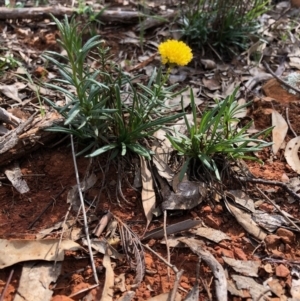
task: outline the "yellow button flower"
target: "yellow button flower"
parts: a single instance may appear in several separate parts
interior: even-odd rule
[[[175,64],[180,66],[184,66],[186,65],[192,60],[193,56],[192,52],[190,47],[185,44],[184,42],[175,40],[168,40],[165,42],[161,43],[158,47],[158,52],[160,53],[162,62],[164,64]]]

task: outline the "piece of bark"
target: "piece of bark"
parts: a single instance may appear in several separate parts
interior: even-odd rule
[[[0,137],[0,166],[6,165],[13,161],[26,155],[37,149],[51,140],[56,136],[56,134],[48,131],[44,131],[45,128],[51,127],[54,123],[59,124],[63,122],[63,118],[59,114],[55,112],[47,112],[45,117],[38,115],[32,115],[29,119],[22,123],[16,128],[10,131],[5,135]]]
[[[43,7],[23,8],[9,8],[1,7],[0,12],[0,19],[38,19],[49,18],[51,14],[56,17],[62,17],[65,15],[70,16],[74,13],[76,13],[76,9],[72,8],[65,7],[59,6],[51,6],[47,7]],[[134,11],[110,10],[106,10],[98,16],[99,20],[105,22],[133,23],[137,23],[143,15],[142,13]],[[101,12],[95,10],[95,14]]]

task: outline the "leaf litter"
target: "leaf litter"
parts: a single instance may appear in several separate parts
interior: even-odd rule
[[[296,268],[292,267],[291,258],[300,255],[290,234],[296,229],[285,230],[288,226],[286,221],[281,214],[271,212],[276,208],[263,202],[260,206],[260,211],[253,209],[255,203],[250,201],[249,195],[255,195],[250,186],[239,197],[235,197],[235,203],[230,200],[219,200],[219,204],[207,205],[206,192],[210,188],[203,184],[187,180],[174,184],[172,178],[177,173],[172,168],[168,169],[170,161],[170,151],[163,143],[157,147],[157,158],[150,163],[157,168],[159,176],[165,181],[161,188],[164,192],[161,207],[169,212],[168,224],[166,228],[169,237],[173,236],[179,241],[184,241],[197,255],[197,259],[191,262],[191,267],[189,267],[189,261],[179,255],[179,261],[172,257],[170,262],[180,266],[183,258],[187,275],[196,279],[190,280],[186,279],[184,274],[179,282],[182,289],[191,289],[185,300],[194,300],[203,299],[206,294],[198,291],[199,287],[214,291],[220,301],[227,297],[227,290],[220,286],[219,279],[228,278],[222,284],[228,283],[228,289],[233,295],[246,297],[245,292],[255,299],[260,297],[259,292],[270,296],[270,292],[265,292],[268,288],[276,295],[281,294],[279,289],[275,290],[276,283],[268,277],[269,288],[250,277],[257,277],[251,267],[252,262],[257,270],[259,262],[256,256],[262,256],[267,252],[287,257],[288,267],[292,276],[290,292],[286,291],[281,296],[292,296],[296,301],[299,296],[299,285],[297,281],[299,272]],[[123,222],[118,222],[119,226],[120,241],[115,244],[117,250],[125,253],[131,270],[134,275],[130,286],[136,289],[139,300],[143,300],[160,297],[158,289],[152,293],[147,289],[142,290],[145,281],[150,283],[152,288],[169,283],[162,279],[157,283],[147,275],[147,268],[151,268],[155,265],[159,266],[162,271],[167,270],[165,266],[158,261],[149,263],[144,256],[146,254],[140,242],[141,239],[152,241],[154,247],[164,254],[164,250],[157,247],[156,241],[164,237],[163,227],[157,229],[152,214],[153,205],[157,199],[143,210],[133,208],[129,209],[130,214],[125,214],[125,208],[122,212],[117,208],[104,202],[102,216],[107,208],[111,207],[111,212]],[[252,60],[255,52],[266,52],[265,44],[258,44],[247,51],[242,58],[246,60],[252,73],[244,70],[241,62],[235,69],[238,75],[234,75],[229,64],[220,65],[213,59],[200,58],[206,73],[199,81],[199,70],[193,69],[178,70],[173,76],[174,81],[180,83],[181,77],[189,84],[197,83],[202,88],[198,90],[199,99],[198,105],[212,106],[211,98],[223,98],[230,93],[236,84],[243,82],[247,91],[259,91],[263,82],[274,77],[261,67],[257,68]],[[20,219],[30,220],[37,211],[36,204],[42,204],[43,198],[49,190],[56,186],[52,183],[58,183],[70,187],[75,184],[67,170],[60,170],[50,182],[51,176],[57,166],[46,159],[42,166],[36,166],[41,170],[46,169],[48,176],[46,181],[33,177],[26,177],[27,183],[32,191],[24,193],[26,199],[20,198],[19,203],[13,202],[13,207],[8,206],[7,201],[12,199],[11,195],[6,189],[2,198],[4,202],[2,207],[1,226],[9,226],[2,230],[2,235],[13,234],[19,236],[26,228],[22,228]],[[277,175],[280,179],[283,173],[291,174],[293,170],[299,174],[297,166],[300,160],[297,156],[298,148],[297,140],[290,140],[287,126],[290,122],[296,130],[300,127],[295,117],[299,112],[296,106],[294,112],[290,111],[290,118],[284,123],[283,113],[280,103],[272,101],[272,109],[275,128],[273,139],[274,145],[273,153],[283,155],[281,148],[284,142],[287,142],[284,165],[288,165],[292,168],[285,167],[275,172],[270,171],[268,175],[274,180],[278,180]],[[8,81],[1,86],[1,100],[5,99],[7,104],[15,106],[26,106],[31,105],[31,99],[25,84],[15,81],[14,86]],[[218,267],[218,261],[223,265],[226,259],[226,265],[231,265],[239,275],[234,274],[228,270],[221,274],[214,274],[216,288],[205,286],[207,277],[205,273],[197,273],[195,266],[198,261],[198,256],[209,265]],[[111,259],[105,255],[99,258],[106,270],[104,278],[106,286],[101,297],[111,299],[113,294],[120,300],[122,296],[111,288],[115,286],[114,281],[115,276],[111,266]],[[66,208],[62,202],[66,200],[65,194],[64,199],[54,203],[52,210],[37,228],[44,229],[63,218],[62,211],[66,212]],[[33,67],[40,51],[23,51],[15,35],[9,42],[13,50],[19,53],[20,59]],[[139,58],[132,58],[133,67],[131,72],[157,64],[157,60],[153,52],[139,65]],[[291,67],[298,68],[297,53],[297,47],[291,43],[285,73],[289,72]],[[139,47],[139,37],[135,32],[129,36],[123,35],[123,43],[115,47]],[[253,114],[256,128],[265,128],[271,124],[271,119],[267,120],[266,115],[260,111],[260,114]],[[95,186],[99,179],[99,177],[84,189],[87,198],[97,197]],[[279,206],[283,208],[282,212],[288,212],[297,217],[297,202],[290,209],[284,201],[279,202]],[[59,158],[54,162],[62,168],[67,169],[68,156],[55,154]],[[278,159],[274,159],[268,151],[258,155],[265,161],[265,169],[269,166],[268,160],[275,160],[271,164],[276,164]],[[196,220],[185,219],[176,223],[172,214],[185,209],[184,217],[191,217]],[[254,103],[255,110],[263,110],[271,103],[265,104],[263,97]],[[30,174],[31,165],[21,162],[21,169],[23,177]],[[144,226],[135,226],[134,220],[142,217],[143,212],[147,218],[147,223],[143,218]],[[100,223],[101,228],[96,237],[106,235],[106,227],[108,223]],[[104,253],[114,247],[107,247],[108,240],[101,240],[101,249]],[[271,41],[276,39],[276,32],[267,28],[266,33]],[[135,231],[141,235],[145,229],[144,224],[149,224],[150,231],[143,238],[138,236]],[[277,192],[284,200],[287,196],[278,190],[275,184],[275,193],[269,192],[275,198]],[[52,228],[50,232],[42,235],[55,236],[60,227]],[[91,215],[90,224],[96,229],[100,218],[93,220]],[[16,123],[12,126],[18,126],[19,122],[18,117],[9,116],[11,121]],[[135,201],[137,196],[129,187],[127,193]],[[29,258],[21,256],[24,260],[41,259],[35,257],[29,252]],[[155,178],[150,186],[152,186],[151,195],[155,196]],[[2,127],[11,132],[8,119]],[[140,171],[149,178],[149,171],[148,167]],[[185,102],[183,106],[188,108],[188,96],[183,94]],[[21,32],[30,41],[29,30]],[[279,277],[287,282],[287,276],[278,272]],[[186,198],[195,196],[196,201],[186,202]],[[166,293],[162,296],[162,300],[168,300],[170,294]],[[280,266],[270,259],[271,268]],[[270,64],[276,66],[276,57],[272,57]],[[188,236],[192,234],[202,236],[203,242],[198,238]],[[295,38],[290,30],[290,40],[295,44]],[[142,189],[147,189],[148,181],[144,180]],[[181,104],[178,97],[175,101],[178,109]],[[34,193],[39,190],[43,193],[34,198]],[[124,256],[118,256],[117,262],[123,262]],[[267,19],[270,25],[272,17],[262,19],[263,24]],[[73,186],[75,196],[78,192],[78,186]],[[133,298],[129,290],[123,297],[130,294],[129,301]],[[182,256],[190,256],[189,252],[185,250]],[[71,260],[76,262],[72,255],[73,251],[69,251]],[[50,96],[49,91],[40,90],[41,94],[45,93]],[[298,194],[297,183],[292,189]],[[203,189],[203,193],[199,195],[199,184]],[[249,165],[251,171],[255,172],[254,165]],[[79,215],[78,222],[82,227],[82,219]],[[260,244],[263,240],[266,244],[266,249]],[[123,8],[127,7],[127,1],[123,1]],[[268,276],[272,274],[272,270],[268,269],[269,273],[265,270]],[[163,273],[157,273],[155,277],[162,277]],[[53,247],[59,240],[51,241]],[[3,36],[9,36],[10,32],[6,31]],[[44,151],[45,158],[52,160]],[[229,255],[236,258],[224,257],[223,254]],[[37,89],[28,86],[34,93]],[[52,262],[60,259],[51,257]],[[24,239],[24,244],[32,241]],[[252,241],[253,237],[257,239],[257,243]],[[274,46],[270,53],[277,50]],[[0,180],[7,185],[6,179]],[[206,223],[211,227],[202,227]],[[12,242],[4,240],[6,245]],[[39,189],[34,189],[37,182]],[[73,288],[76,289],[76,284],[72,283]],[[84,163],[81,169],[84,173]],[[257,172],[255,176],[262,177]],[[225,201],[228,213],[223,203]],[[113,175],[109,179],[113,182]],[[26,206],[31,209],[25,211]],[[86,245],[83,239],[81,244]],[[15,250],[10,250],[13,255]],[[249,277],[244,277],[247,272]],[[246,116],[238,116],[243,119]],[[109,195],[109,187],[106,191]],[[13,221],[13,227],[9,219]],[[93,240],[96,246],[97,240]],[[63,258],[63,264],[67,261]],[[37,40],[43,39],[39,36]],[[202,263],[200,268],[204,269]],[[69,200],[74,198],[69,196]],[[270,233],[275,231],[275,235]],[[207,275],[212,275],[209,271]],[[1,280],[5,280],[2,275]],[[86,274],[88,279],[90,274]],[[5,184],[2,188],[6,188]]]

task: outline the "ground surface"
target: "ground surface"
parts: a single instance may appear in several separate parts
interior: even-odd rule
[[[68,140],[51,147],[60,137],[18,160],[23,176],[31,190],[24,194],[18,193],[2,173],[1,175],[0,200],[0,239],[35,239],[37,233],[64,219],[69,206],[66,201],[69,189],[76,183],[73,161]],[[265,244],[258,245],[229,212],[222,201],[214,203],[206,199],[202,204],[191,210],[168,216],[167,225],[173,224],[189,219],[200,219],[209,227],[220,230],[228,235],[231,240],[224,240],[219,243],[208,242],[206,248],[228,272],[232,273],[232,268],[224,263],[223,256],[235,259],[261,261],[258,278],[259,284],[272,276],[277,279],[290,298],[292,261],[300,261],[299,233],[294,232],[295,237],[288,241],[282,240],[271,245]],[[91,231],[96,225],[98,220],[108,210],[130,226],[132,230],[140,236],[144,233],[146,223],[139,193],[124,184],[123,189],[124,196],[130,203],[121,202],[122,208],[118,205],[114,194],[117,175],[115,168],[111,167],[106,177],[107,188],[101,193],[98,209],[89,211],[97,218],[89,224]],[[279,86],[278,91],[274,87],[264,92],[260,89],[250,93],[254,102],[247,115],[254,119],[256,129],[264,129],[271,126],[271,114],[273,108],[284,116],[288,107],[290,124],[296,133],[300,135],[300,99],[285,93]],[[67,299],[68,296],[94,284],[94,280],[87,252],[67,252],[65,259],[62,263],[62,273],[53,287],[54,295],[53,300],[93,300],[86,297],[86,292]],[[145,300],[171,290],[174,283],[174,272],[168,280],[166,265],[153,254],[145,251],[146,274],[142,283],[136,290],[135,300]],[[37,22],[35,28],[31,25],[30,34],[20,32],[24,24],[9,23],[2,20],[0,24],[1,30],[6,29],[8,37],[14,35],[22,47],[38,52],[47,49],[58,50],[55,40],[56,28],[50,27],[44,28],[43,23]],[[269,148],[262,153],[258,154],[265,164],[246,162],[250,171],[255,177],[267,180],[285,181],[297,175],[286,162],[284,156],[284,149],[280,149],[277,155],[273,155]],[[134,27],[130,25],[111,24],[100,29],[101,34],[111,48],[113,53],[119,62],[136,58],[143,53],[138,44],[120,43]],[[196,266],[199,258],[187,248],[171,248],[171,263],[184,272],[179,283],[179,293],[184,297],[196,282]],[[299,202],[289,203],[287,194],[278,186],[266,185],[257,185],[284,210],[298,220],[300,219]],[[0,294],[2,291],[13,268],[14,272],[3,300],[8,301],[13,300],[19,283],[22,267],[22,263],[0,270]],[[216,300],[212,270],[202,261],[200,269],[200,289],[199,300]],[[125,272],[126,285],[128,289],[136,275],[126,262],[115,260],[115,276]],[[199,82],[206,71],[199,64],[201,57],[196,54],[191,69],[192,75],[187,75],[187,81]],[[105,279],[102,264],[103,255],[97,254],[95,259],[101,286],[94,289],[95,300],[100,300]],[[254,183],[243,186],[252,196],[261,201],[259,208],[271,214],[275,207],[264,200],[254,189]],[[99,168],[93,167],[98,180],[93,188],[87,192],[87,199],[92,200],[99,195],[104,175]],[[166,247],[157,240],[151,239],[147,243],[158,253],[166,259]],[[77,161],[81,180],[85,175],[89,160],[80,156]],[[229,295],[229,300],[251,300],[251,296],[245,289],[243,297]],[[159,217],[150,224],[149,230],[163,225],[163,218]],[[3,75],[2,82],[7,84],[13,82],[15,78],[11,75]],[[153,39],[157,33],[158,29],[147,32],[146,41]],[[281,273],[280,266],[281,261],[289,270],[286,274]],[[268,300],[287,300],[273,294]],[[59,238],[61,230],[52,232],[51,237]],[[288,141],[294,137],[290,129],[285,140]],[[114,300],[118,300],[122,293],[115,291]],[[147,42],[144,51],[154,48]],[[104,165],[106,161],[105,155],[99,162]],[[155,60],[149,64],[157,65],[159,61]],[[5,96],[0,103],[5,107]],[[82,227],[82,216],[77,223]],[[128,173],[129,180],[133,179],[132,173]],[[266,268],[266,264],[271,264],[271,269]],[[76,216],[77,212],[71,212],[71,216]],[[47,211],[40,215],[48,205]],[[116,248],[122,252],[120,245]],[[229,67],[234,69],[234,63]],[[35,219],[41,217],[32,225]]]

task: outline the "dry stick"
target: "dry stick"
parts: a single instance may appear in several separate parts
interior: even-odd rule
[[[284,189],[284,190],[298,201],[300,202],[300,196],[297,194],[284,183],[277,181],[266,180],[254,178],[246,177],[242,177],[236,176],[235,178],[243,182],[249,182],[259,184],[264,184],[269,185],[278,186]]]
[[[67,218],[70,212],[72,207],[72,203],[70,203],[69,207],[66,214],[63,222],[61,227],[62,229],[60,237],[56,250],[54,265],[54,269],[56,267],[57,259],[58,254],[59,250],[62,240],[64,231],[64,227],[67,220]]]
[[[257,301],[261,300],[262,297],[267,298],[263,300],[270,300],[272,299],[266,296],[265,295],[270,292],[272,293],[272,290],[271,289],[267,289],[261,293],[255,301]]]
[[[176,298],[176,293],[179,286],[179,282],[184,271],[182,270],[180,270],[177,274],[176,272],[176,276],[172,291],[171,292],[171,296],[170,294],[167,300],[168,301],[174,301]]]
[[[99,282],[98,284],[93,285],[89,287],[76,292],[68,296],[70,298],[74,297],[75,296],[90,290],[95,288],[99,286]]]
[[[168,240],[166,227],[167,219],[167,212],[168,211],[164,210],[164,222],[163,226],[165,242],[166,242],[167,256],[167,260],[170,264],[170,250]],[[170,268],[169,266],[167,267],[168,281],[170,281]]]
[[[65,187],[53,198],[52,199],[46,206],[42,211],[36,218],[28,227],[27,230],[33,229],[32,228],[35,224],[47,210],[56,200],[66,189],[66,187]]]
[[[173,270],[176,275],[176,278],[173,287],[172,292],[167,301],[171,301],[175,300],[176,291],[177,291],[179,284],[179,282],[183,273],[183,270],[178,270],[178,268],[174,265],[167,261],[165,259],[152,249],[146,244],[143,244],[141,245],[156,256],[169,267]]]
[[[272,70],[269,65],[265,62],[263,62],[263,64],[268,71],[268,72],[282,84],[289,88],[290,89],[298,93],[299,94],[300,94],[300,90],[299,90],[286,82],[276,75]]]
[[[296,138],[298,136],[292,127],[289,119],[289,109],[287,106],[286,111],[286,117],[288,125],[290,129]]]
[[[288,217],[285,214],[276,203],[271,200],[259,187],[256,187],[256,188],[268,202],[270,202],[282,215],[287,222],[291,224],[300,232],[300,227]]]
[[[89,254],[94,277],[96,284],[99,284],[99,282],[95,265],[91,246],[91,241],[90,241],[88,225],[87,218],[85,210],[84,201],[81,187],[80,182],[75,152],[74,146],[73,135],[70,135],[71,141],[71,145],[73,160],[74,167],[79,195],[80,198],[84,221],[84,227],[88,245]]]
[[[0,301],[4,301],[5,295],[9,285],[14,272],[14,269],[12,269],[10,273],[7,281],[0,297]]]

